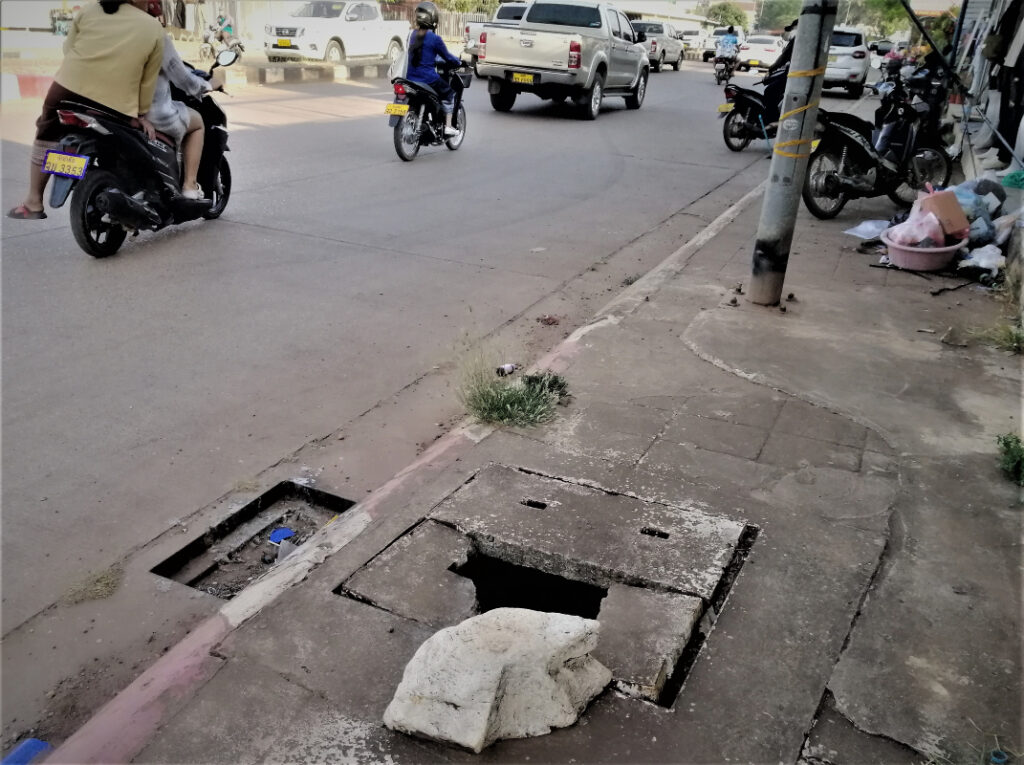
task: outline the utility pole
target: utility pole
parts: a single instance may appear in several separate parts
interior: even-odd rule
[[[837,0],[803,0],[781,113],[769,171],[769,182],[765,193],[753,256],[751,288],[747,296],[751,302],[761,305],[777,305],[781,299],[795,223],[811,147],[832,31],[838,4]]]

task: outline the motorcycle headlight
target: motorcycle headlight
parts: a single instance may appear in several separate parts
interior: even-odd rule
[[[273,27],[272,26],[268,24],[267,26],[266,24],[264,30],[266,35],[272,35],[273,31]]]

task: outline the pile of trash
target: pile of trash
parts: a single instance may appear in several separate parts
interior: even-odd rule
[[[955,270],[957,275],[988,283],[997,281],[1006,264],[1005,250],[1015,225],[1024,225],[1024,208],[1009,212],[1003,211],[1008,197],[1006,190],[993,173],[941,190],[931,190],[920,195],[908,212],[901,213],[888,221],[871,220],[845,232],[865,239],[860,248],[883,243],[888,247],[881,263],[911,270]],[[923,262],[915,254],[935,253],[943,256],[933,268],[905,264]]]

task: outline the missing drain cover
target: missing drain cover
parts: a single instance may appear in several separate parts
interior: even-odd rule
[[[503,607],[521,608],[539,611],[572,615],[595,620],[600,610],[601,602],[607,593],[606,588],[567,579],[535,569],[524,567],[484,555],[471,554],[465,564],[451,566],[449,570],[471,580],[476,588],[477,609],[479,613]]]
[[[529,499],[524,499],[519,503],[525,506],[536,509],[540,509],[542,510],[548,507],[547,503],[535,500]]]
[[[642,534],[662,539],[667,539],[671,536],[669,533],[661,530],[649,527],[643,527],[640,532]]]
[[[195,588],[224,599],[230,599],[260,575],[275,564],[278,558],[278,545],[289,544],[300,546],[317,530],[354,505],[352,501],[288,481],[278,484],[151,569],[152,573]],[[272,539],[273,532],[284,526],[293,532],[285,541]]]

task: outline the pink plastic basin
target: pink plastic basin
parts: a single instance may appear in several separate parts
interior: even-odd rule
[[[957,251],[965,245],[967,240],[965,239],[953,245],[941,247],[917,247],[901,245],[889,240],[887,229],[880,236],[881,240],[887,245],[890,263],[901,268],[918,271],[936,271],[941,270],[950,264],[953,260]]]

